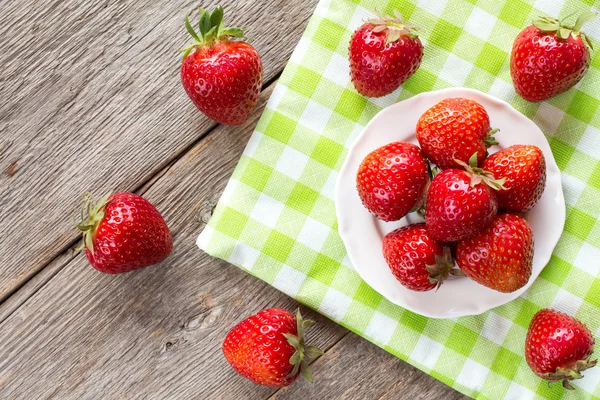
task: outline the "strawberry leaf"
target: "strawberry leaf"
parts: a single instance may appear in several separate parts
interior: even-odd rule
[[[196,41],[200,42],[201,40],[200,38],[195,31],[190,23],[189,18],[189,14],[186,14],[185,21],[185,25],[186,29],[188,32]]]
[[[532,22],[534,26],[542,31],[546,32],[550,32],[557,31],[560,27],[558,23],[550,22],[548,22],[544,20],[536,20]]]
[[[228,36],[239,38],[244,38],[244,31],[240,28],[228,28],[224,30],[223,30],[222,34]]]
[[[589,11],[591,12],[585,12],[578,17],[575,24],[573,29],[575,32],[579,32],[583,25],[588,22],[594,19],[597,15],[597,13],[593,12]]]
[[[200,9],[200,15],[199,26],[200,32],[203,37],[205,37],[211,27],[210,14],[205,10],[204,9]]]
[[[223,20],[223,13],[224,15],[223,7],[219,6],[220,7],[215,8],[210,17],[210,23],[211,27],[219,27]]]
[[[572,33],[572,30],[571,30],[567,28],[563,28],[561,27],[558,31],[557,37],[564,39],[568,39],[570,34]]]
[[[400,38],[401,34],[400,30],[398,29],[389,29],[387,33],[386,40],[386,44],[392,43],[396,41]]]
[[[594,50],[592,41],[591,40],[588,36],[582,33],[581,36],[583,37],[590,48],[592,50]]]
[[[306,346],[306,357],[309,359],[313,359],[318,357],[324,354],[324,352],[316,347],[311,345],[307,345],[309,346]]]

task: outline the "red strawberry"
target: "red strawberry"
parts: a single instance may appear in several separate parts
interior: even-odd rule
[[[223,24],[223,7],[217,7],[212,14],[200,9],[199,35],[192,27],[187,16],[185,20],[186,28],[195,41],[190,45],[184,48],[184,57],[181,69],[181,79],[184,88],[198,109],[210,118],[220,123],[230,125],[239,125],[245,122],[253,111],[260,93],[262,81],[262,62],[256,50],[249,44],[243,41],[233,41],[234,38],[243,39],[244,35],[242,30],[238,28],[225,28]]]
[[[485,160],[482,168],[497,178],[505,178],[504,189],[496,192],[500,209],[518,212],[525,212],[533,208],[542,195],[545,187],[546,179],[546,167],[544,155],[538,147],[530,145],[513,145],[492,155]]]
[[[456,159],[456,161],[466,167],[468,171],[453,169],[443,170],[433,179],[427,193],[425,211],[426,224],[429,232],[435,239],[445,242],[453,242],[473,236],[485,229],[497,213],[497,199],[493,189],[501,189],[503,181],[497,181],[477,167],[471,167]],[[470,162],[475,165],[477,158],[477,152],[471,158]]]
[[[298,309],[296,317],[286,310],[278,308],[271,308],[262,311],[244,320],[234,327],[227,335],[223,343],[222,349],[225,357],[237,373],[254,382],[263,385],[277,387],[289,386],[300,374],[312,383],[312,377],[308,364],[309,360],[317,357],[324,353],[312,345],[306,346],[304,342],[304,330],[314,322],[309,320],[303,321]]]
[[[152,204],[142,197],[133,193],[121,192],[107,195],[94,205],[90,196],[86,196],[85,202],[82,212],[82,222],[77,226],[83,233],[84,243],[87,257],[92,266],[102,272],[113,274],[122,273],[159,263],[166,259],[172,250],[172,236],[162,216]],[[84,211],[88,214],[87,222],[84,217]]]
[[[491,130],[488,113],[482,105],[472,100],[461,98],[448,98],[441,101],[426,111],[419,119],[416,129],[416,135],[423,152],[429,160],[442,169],[457,168],[456,158],[466,163],[474,153],[478,153],[477,162],[479,166],[486,155],[486,148],[497,143],[493,137],[497,130]]]
[[[511,74],[515,89],[519,95],[526,100],[534,102],[543,101],[566,91],[578,83],[587,72],[591,58],[583,39],[585,38],[591,49],[593,44],[584,33],[580,31],[582,25],[594,18],[597,13],[587,12],[579,17],[573,27],[567,26],[561,21],[548,17],[543,17],[524,29],[517,37],[512,48],[510,67]]]
[[[524,286],[531,277],[534,246],[533,232],[525,219],[516,214],[503,214],[497,216],[485,230],[476,236],[462,240],[457,244],[456,257],[457,264],[464,274],[480,284],[495,290],[506,293],[512,292]]]
[[[563,386],[567,389],[574,390],[569,381],[582,378],[581,372],[596,365],[597,360],[590,360],[594,347],[594,338],[588,328],[581,322],[563,313],[550,309],[541,309],[532,319],[527,335],[525,345],[525,355],[527,363],[534,373],[543,379],[551,381],[562,381]]]
[[[412,210],[417,208],[421,205],[426,187],[429,181],[428,164],[420,149],[413,144],[402,142],[394,142],[375,150],[365,157],[360,166],[357,175],[357,187],[359,195],[365,207],[378,218],[385,221],[395,221],[401,219]]]
[[[377,18],[370,19],[353,33],[349,46],[350,72],[352,81],[356,89],[361,95],[369,97],[380,97],[393,92],[417,70],[421,62],[423,54],[423,46],[416,32],[417,28],[402,21],[401,15],[396,11],[396,19],[391,17],[378,15]]]
[[[428,291],[440,286],[449,274],[455,275],[459,273],[459,269],[453,269],[454,263],[449,247],[445,247],[430,236],[426,229],[425,224],[421,223],[402,227],[387,234],[383,240],[383,254],[393,274],[403,286],[416,291]]]

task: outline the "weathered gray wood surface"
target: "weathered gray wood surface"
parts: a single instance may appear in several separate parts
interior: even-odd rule
[[[456,392],[312,311],[302,310],[318,322],[309,333],[310,340],[328,352],[315,362],[316,383],[312,386],[300,381],[286,391],[260,387],[236,375],[221,355],[220,345],[228,329],[245,316],[272,305],[293,309],[299,304],[237,268],[203,254],[193,243],[224,187],[274,85],[268,86],[252,119],[243,128],[216,127],[193,109],[179,85],[177,56],[172,50],[187,40],[180,21],[185,10],[191,10],[197,3],[170,1],[106,2],[55,1],[49,4],[14,1],[0,4],[0,130],[0,209],[0,298],[17,291],[0,305],[0,399],[129,399],[196,398],[200,399],[309,398],[461,398]],[[97,193],[116,188],[120,190],[139,190],[162,211],[174,234],[174,252],[163,264],[121,276],[106,276],[91,269],[82,255],[68,252],[76,236],[68,217],[78,195],[88,188]],[[273,80],[282,69],[316,2],[291,2],[284,0],[234,1],[224,2],[231,21],[248,27],[263,58],[267,80]]]
[[[118,188],[124,190],[137,188],[216,125],[196,110],[182,90],[179,77],[180,55],[176,50],[191,41],[182,24],[185,13],[197,7],[199,3],[182,0],[91,1],[59,0],[39,2],[8,0],[0,3],[0,168],[0,301],[20,286],[75,240],[72,213],[82,193],[89,190],[100,193]],[[291,2],[286,0],[242,1],[220,1],[228,10],[226,22],[246,27],[263,59],[265,81],[272,80],[285,65],[317,1]],[[203,1],[202,6],[213,8],[217,0]]]

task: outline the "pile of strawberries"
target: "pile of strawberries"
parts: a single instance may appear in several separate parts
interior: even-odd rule
[[[416,126],[416,134],[420,147],[410,143],[394,142],[373,151],[362,161],[357,174],[357,189],[364,206],[376,217],[384,221],[398,221],[412,211],[418,211],[425,216],[425,223],[408,225],[389,233],[383,239],[383,254],[392,272],[402,285],[414,291],[426,291],[438,288],[449,275],[465,275],[483,285],[501,292],[512,292],[522,287],[528,282],[532,269],[534,237],[530,226],[520,214],[532,209],[543,194],[546,181],[546,165],[543,153],[538,147],[529,145],[514,145],[487,157],[487,148],[496,143],[493,135],[498,131],[491,128],[488,114],[482,105],[472,100],[461,98],[447,98],[427,110],[420,118]],[[460,269],[454,269],[454,259]],[[432,169],[429,162],[436,165]]]

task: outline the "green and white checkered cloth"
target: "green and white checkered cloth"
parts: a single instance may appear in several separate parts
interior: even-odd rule
[[[523,354],[525,336],[531,317],[542,307],[556,308],[583,320],[599,339],[600,335],[600,99],[600,55],[594,53],[589,72],[579,86],[544,103],[528,103],[515,94],[509,73],[510,48],[519,31],[541,14],[558,17],[600,8],[599,0],[469,0],[322,0],[280,79],[248,145],[209,222],[197,242],[207,253],[231,262],[461,392],[478,399],[600,399],[600,367],[586,372],[575,393],[565,391],[558,383],[550,386],[530,372]],[[561,171],[567,205],[566,228],[551,260],[530,290],[517,300],[479,316],[442,320],[428,319],[393,305],[363,282],[351,265],[337,230],[334,196],[336,177],[355,138],[374,115],[384,107],[422,92],[451,87],[473,87],[505,100],[536,122],[547,136]],[[421,39],[426,47],[420,70],[397,91],[381,99],[367,99],[357,94],[349,80],[348,45],[351,34],[373,10],[389,13],[398,8],[407,20],[422,28]],[[584,27],[600,49],[600,17]]]

